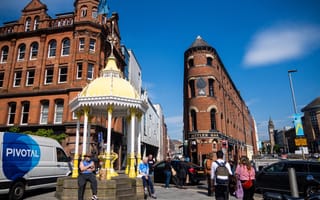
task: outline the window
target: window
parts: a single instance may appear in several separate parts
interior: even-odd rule
[[[93,72],[94,68],[94,65],[90,63],[88,64],[87,79],[92,80],[93,79],[93,75],[94,71]]]
[[[211,109],[210,114],[210,118],[211,124],[210,122],[211,126],[211,130],[216,130],[216,110],[215,109]]]
[[[4,80],[4,72],[0,72],[0,88],[4,87],[3,86]]]
[[[309,169],[310,173],[318,173],[320,170],[320,164],[316,163],[315,164],[311,164],[309,165]]]
[[[189,59],[188,62],[189,67],[194,67],[194,60],[193,59]]]
[[[64,56],[69,55],[70,53],[70,40],[67,38],[63,40],[62,43],[62,50],[61,55]]]
[[[80,38],[79,41],[79,51],[83,51],[85,47],[85,38]]]
[[[96,41],[95,39],[90,39],[89,49],[92,53],[93,52],[95,51],[95,47]]]
[[[27,18],[25,24],[25,30],[26,32],[30,31],[31,27],[31,18]]]
[[[56,124],[60,124],[62,123],[63,113],[63,105],[64,107],[63,103],[64,104],[63,100],[57,100],[55,103],[55,108],[54,123]]]
[[[92,11],[92,18],[97,18],[98,14],[97,12],[97,8],[93,8]]]
[[[212,66],[212,61],[213,61],[212,57],[207,57],[207,66]]]
[[[81,63],[77,63],[77,77],[75,78],[80,79],[82,78],[83,64]]]
[[[48,57],[55,57],[56,55],[56,47],[57,45],[56,40],[52,40],[49,42]]]
[[[57,162],[69,162],[69,160],[64,151],[60,148],[56,148],[57,156]]]
[[[34,82],[35,72],[35,71],[33,68],[32,70],[28,70],[27,72],[26,85],[27,86],[32,86]]]
[[[194,80],[190,80],[189,83],[191,97],[195,97],[195,81]]]
[[[4,46],[1,51],[1,63],[3,63],[7,62],[8,57],[9,47],[8,46]]]
[[[46,101],[41,101],[40,120],[40,124],[46,124],[48,123],[48,119],[49,105],[49,101],[45,100]]]
[[[87,15],[87,7],[82,7],[81,10],[81,17],[86,17]]]
[[[16,111],[16,104],[15,102],[11,102],[12,103],[9,103],[8,117],[8,121],[7,124],[9,125],[13,125],[14,123]]]
[[[192,131],[196,131],[197,129],[197,122],[196,111],[195,110],[191,110],[191,123]]]
[[[31,60],[36,59],[38,54],[38,44],[39,43],[35,42],[31,44],[30,57]]]
[[[18,48],[18,60],[23,60],[25,56],[26,46],[25,44],[21,44]]]
[[[58,81],[59,83],[63,83],[67,81],[67,75],[68,69],[65,65],[64,67],[60,67],[59,70],[59,80]]]
[[[28,102],[23,102],[22,105],[21,120],[21,124],[23,125],[28,124],[28,119],[29,113],[30,103]]]
[[[37,30],[39,27],[39,23],[40,17],[38,16],[36,16],[34,20],[34,30]]]
[[[19,87],[21,83],[22,73],[22,71],[16,71],[14,74],[14,78],[13,87]]]
[[[213,97],[214,95],[214,79],[210,79],[208,80],[209,82],[209,96]]]
[[[47,68],[45,71],[45,84],[52,84],[53,82],[53,74],[54,72],[53,67],[49,67],[51,68]]]

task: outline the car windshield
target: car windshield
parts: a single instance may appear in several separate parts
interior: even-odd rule
[[[283,172],[285,167],[285,164],[283,163],[276,163],[272,165],[269,165],[271,166],[265,168],[265,171],[268,172]]]

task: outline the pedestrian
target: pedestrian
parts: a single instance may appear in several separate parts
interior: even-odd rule
[[[144,157],[142,161],[139,165],[139,176],[142,178],[145,195],[146,194],[148,193],[148,186],[150,187],[151,197],[155,199],[158,198],[155,196],[155,192],[154,188],[153,183],[149,174],[149,170],[148,157]]]
[[[217,160],[212,162],[211,171],[211,178],[214,184],[215,188],[215,196],[216,200],[228,200],[229,198],[229,176],[233,174],[232,173],[231,168],[229,163],[223,160],[223,152],[220,150],[216,152]]]
[[[155,161],[152,154],[149,154],[148,158],[149,170],[149,175],[153,176],[154,171],[154,167]]]
[[[179,188],[182,189],[185,184],[186,180],[187,172],[186,166],[183,163],[183,161],[180,161],[179,163],[178,161],[177,174],[179,182]]]
[[[169,188],[169,186],[171,178],[171,172],[172,168],[171,163],[171,158],[169,157],[168,156],[165,162],[164,170],[165,180],[165,188]]]
[[[91,160],[91,155],[87,154],[83,156],[83,160],[80,161],[79,168],[80,172],[78,178],[78,200],[83,200],[84,198],[84,194],[87,182],[90,182],[92,194],[92,200],[98,200],[97,193],[97,182],[95,174],[94,175],[95,169],[95,165],[93,160]]]
[[[208,189],[207,187],[208,195],[208,196],[212,196],[213,194],[213,188],[211,178],[211,167],[213,160],[213,155],[214,154],[210,153],[206,155],[206,158],[204,162],[204,169],[206,170],[204,170],[207,177],[207,181]]]
[[[243,200],[253,200],[253,198],[255,190],[255,169],[252,167],[251,162],[250,162],[248,157],[244,156],[243,155],[240,159],[240,162],[237,167],[235,173],[237,178],[241,180],[244,195],[243,196]]]

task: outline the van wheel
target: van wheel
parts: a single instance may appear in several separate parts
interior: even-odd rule
[[[25,186],[23,182],[15,182],[10,189],[9,194],[9,199],[12,200],[19,200],[23,199],[24,194],[25,190]]]

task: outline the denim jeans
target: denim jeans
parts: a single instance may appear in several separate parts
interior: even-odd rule
[[[148,185],[149,185],[151,192],[150,190],[151,194],[154,194],[154,189],[152,181],[150,176],[149,175],[147,180],[145,176],[142,176],[143,184],[144,188],[148,187]]]
[[[169,187],[171,176],[171,171],[167,170],[164,171],[165,177],[165,187]]]

